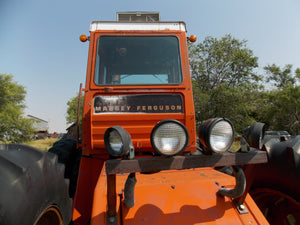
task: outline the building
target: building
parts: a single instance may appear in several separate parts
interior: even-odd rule
[[[27,115],[28,118],[33,120],[34,138],[37,139],[42,139],[47,138],[49,126],[48,123],[49,122],[42,119],[38,118],[31,115]]]

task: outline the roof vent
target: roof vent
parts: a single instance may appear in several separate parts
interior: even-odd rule
[[[135,22],[155,22],[160,21],[160,16],[159,12],[117,12],[117,21]]]

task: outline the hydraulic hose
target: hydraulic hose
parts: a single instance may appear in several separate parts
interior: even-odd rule
[[[224,188],[220,188],[218,192],[216,193],[222,196],[226,196],[235,199],[233,198],[237,198],[243,195],[244,192],[246,187],[246,179],[243,170],[237,166],[233,166],[233,168],[235,172],[236,185],[234,189]]]
[[[134,199],[134,191],[137,180],[136,181],[135,173],[130,173],[126,181],[124,191],[124,203],[128,208],[132,208],[133,207],[135,202]]]

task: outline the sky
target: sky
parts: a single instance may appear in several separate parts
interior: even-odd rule
[[[0,0],[0,73],[11,74],[17,83],[25,86],[27,92],[26,97],[26,108],[25,113],[40,118],[49,122],[49,132],[64,132],[67,127],[66,120],[67,101],[78,93],[80,83],[85,83],[88,49],[88,42],[83,43],[79,41],[79,35],[84,34],[89,35],[89,26],[92,21],[116,21],[116,12],[133,11],[151,11],[160,12],[161,21],[186,21],[188,35],[196,35],[199,43],[209,36],[220,38],[227,34],[231,34],[235,38],[242,40],[247,40],[247,45],[259,59],[260,68],[273,63],[281,67],[292,63],[293,69],[300,68],[300,0],[191,0],[187,1],[179,0],[110,0],[106,1],[94,0]]]

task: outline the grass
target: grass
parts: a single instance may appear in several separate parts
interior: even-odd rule
[[[52,138],[47,138],[49,139],[34,140],[23,143],[24,144],[34,147],[41,150],[46,151],[57,141],[60,139]]]

